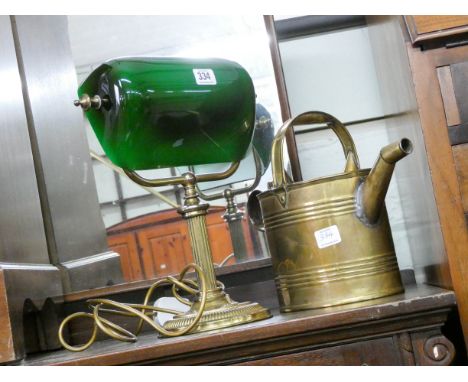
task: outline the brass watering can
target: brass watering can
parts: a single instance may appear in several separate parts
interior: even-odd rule
[[[382,148],[373,169],[360,169],[358,157],[352,137],[342,123],[332,116],[322,112],[307,112],[287,121],[276,134],[272,147],[272,161],[273,181],[269,190],[252,194],[249,200],[249,213],[256,224],[264,227],[274,270],[281,311],[285,312],[344,304],[372,299],[402,292],[403,289],[384,201],[395,163],[412,152],[412,142],[405,138]],[[345,170],[342,174],[293,183],[284,170],[283,157],[283,143],[286,133],[295,125],[314,124],[319,123],[328,125],[339,138],[346,158]]]

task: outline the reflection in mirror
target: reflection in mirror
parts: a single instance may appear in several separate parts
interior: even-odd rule
[[[254,83],[257,107],[256,130],[253,141],[260,156],[260,170],[262,175],[257,188],[264,189],[271,178],[271,171],[267,170],[273,129],[280,126],[280,111],[265,25],[262,16],[69,16],[69,32],[72,52],[79,83],[83,82],[92,71],[108,60],[120,57],[158,57],[223,58],[237,62],[246,69]],[[179,216],[176,209],[183,203],[183,189],[179,186],[166,186],[149,189],[139,186],[123,175],[107,158],[87,121],[86,128],[102,215],[107,230],[109,247],[120,254],[123,274],[126,281],[149,279],[179,272],[188,263],[193,261],[186,222]],[[231,202],[235,202],[239,211],[243,211],[247,198],[248,188],[253,184],[257,172],[253,152],[251,148],[242,161],[239,171],[224,181],[200,183],[201,190],[208,195],[222,194],[215,200],[211,200],[207,218],[208,232],[214,263],[219,266],[254,260],[267,256],[263,234],[254,229],[245,213],[235,225],[223,218]],[[177,175],[185,170],[181,167],[142,171],[138,173],[148,179],[166,178]],[[226,168],[227,164],[205,166],[196,166],[195,173],[218,171]],[[232,190],[235,195],[233,200],[225,199],[223,190]],[[234,248],[241,248],[237,257]]]
[[[381,147],[391,142],[385,120],[391,116],[384,115],[379,89],[379,85],[366,23],[364,16],[301,16],[301,22],[297,23],[298,19],[274,16],[290,109],[293,116],[309,110],[317,110],[326,112],[338,118],[348,129],[356,145],[362,169],[372,167]],[[307,180],[342,172],[345,162],[340,144],[331,130],[323,126],[302,126],[294,131],[303,178]],[[403,217],[403,211],[396,176],[391,181],[386,201],[397,256],[400,269],[412,269],[413,265],[408,240],[408,234]],[[293,31],[298,24],[305,26],[304,21],[308,21],[307,32],[295,37],[288,32]]]

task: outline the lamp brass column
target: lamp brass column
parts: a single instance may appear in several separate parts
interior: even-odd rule
[[[196,175],[191,172],[187,172],[181,176],[166,179],[152,180],[145,179],[134,172],[125,170],[126,174],[134,181],[139,184],[148,187],[161,186],[171,184],[180,184],[185,188],[184,205],[178,211],[188,223],[190,239],[195,263],[200,266],[205,276],[208,290],[206,305],[198,326],[191,333],[224,328],[264,319],[271,317],[269,310],[254,302],[237,302],[232,300],[224,290],[224,286],[216,279],[206,225],[206,215],[209,205],[201,202],[196,187],[196,183],[202,181],[211,181],[223,179],[231,175],[237,170],[239,163],[233,163],[229,169],[222,173]],[[164,329],[171,330],[187,327],[194,320],[199,310],[200,301],[195,301],[188,312],[176,315],[164,324]]]

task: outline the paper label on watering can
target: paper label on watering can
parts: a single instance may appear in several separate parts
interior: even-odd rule
[[[341,237],[337,225],[331,226],[314,232],[318,247],[321,249],[341,242]]]
[[[216,85],[217,83],[215,75],[212,69],[193,69],[193,73],[197,84],[200,85]]]

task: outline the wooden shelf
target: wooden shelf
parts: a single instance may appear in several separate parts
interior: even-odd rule
[[[20,365],[114,365],[133,364],[170,365],[219,364],[404,364],[449,364],[455,355],[453,345],[440,333],[440,327],[444,324],[448,314],[456,306],[453,292],[425,285],[407,286],[405,293],[362,303],[284,314],[274,311],[274,316],[270,319],[214,332],[208,332],[173,338],[159,338],[154,332],[141,335],[136,343],[131,344],[108,340],[98,342],[84,352],[74,353],[62,350],[32,355],[22,361]]]

